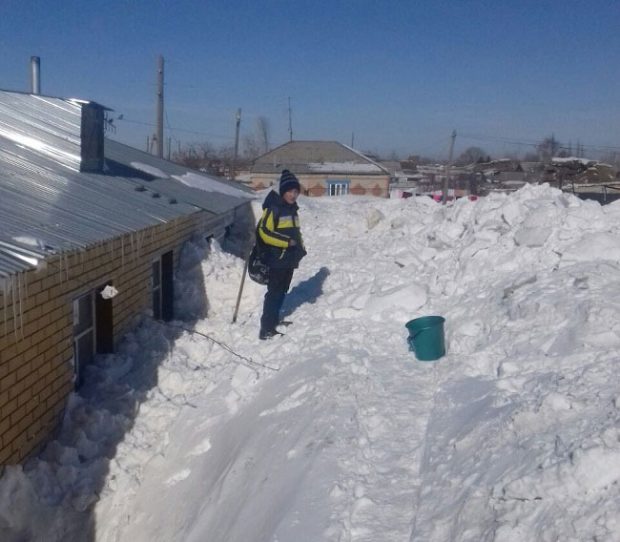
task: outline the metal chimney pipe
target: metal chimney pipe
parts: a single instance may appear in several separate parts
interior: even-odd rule
[[[36,56],[31,56],[31,93],[36,95],[40,95],[40,57]]]

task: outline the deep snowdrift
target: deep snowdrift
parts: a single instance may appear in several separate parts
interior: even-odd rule
[[[2,540],[193,541],[431,541],[620,540],[620,385],[617,368],[620,339],[620,203],[602,207],[544,186],[529,186],[510,196],[498,195],[444,207],[427,199],[383,200],[349,197],[300,200],[302,227],[309,254],[295,276],[284,310],[294,322],[284,336],[265,342],[257,340],[263,288],[247,280],[237,323],[230,324],[244,263],[216,246],[188,245],[177,280],[179,314],[185,319],[168,326],[147,320],[125,340],[118,354],[101,358],[89,371],[85,390],[73,397],[59,438],[24,468],[7,468],[0,482],[0,532]],[[428,313],[445,316],[448,354],[438,362],[418,362],[407,348],[405,322]]]

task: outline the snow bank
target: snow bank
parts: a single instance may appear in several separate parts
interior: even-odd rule
[[[4,540],[193,541],[354,541],[430,540],[434,541],[617,540],[619,535],[620,479],[620,385],[617,368],[620,331],[619,205],[600,206],[544,186],[527,186],[517,192],[442,206],[425,197],[390,201],[356,197],[300,199],[301,219],[308,255],[298,269],[283,311],[294,322],[283,337],[263,342],[256,339],[264,289],[247,280],[236,325],[230,324],[244,263],[214,244],[186,246],[177,276],[179,319],[172,327],[145,320],[114,355],[101,357],[89,370],[86,388],[72,398],[59,437],[27,466],[7,468],[0,482],[0,527]],[[405,321],[431,313],[445,316],[448,354],[436,363],[419,363],[407,349]]]

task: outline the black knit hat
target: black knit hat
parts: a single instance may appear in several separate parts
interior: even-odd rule
[[[301,190],[299,181],[295,175],[288,170],[284,169],[281,174],[279,186],[279,192],[282,197],[286,192],[294,189]]]

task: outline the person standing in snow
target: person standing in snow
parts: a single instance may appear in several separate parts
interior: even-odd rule
[[[286,169],[282,171],[279,183],[279,191],[272,190],[267,196],[263,204],[263,212],[258,224],[257,231],[263,246],[264,261],[269,268],[269,278],[263,306],[259,336],[262,341],[280,333],[275,329],[279,322],[279,314],[291,282],[294,270],[306,253],[304,246],[299,224],[297,199],[300,193],[300,183],[294,174]]]

